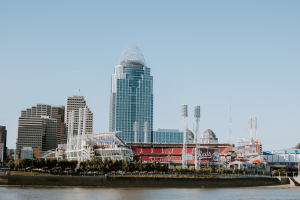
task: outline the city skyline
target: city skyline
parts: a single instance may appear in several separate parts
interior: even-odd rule
[[[299,131],[298,127],[300,107],[299,80],[300,70],[299,63],[300,43],[299,10],[300,2],[296,1],[282,2],[278,1],[254,3],[230,1],[217,3],[192,1],[188,3],[176,1],[171,3],[121,2],[117,4],[106,2],[71,3],[61,2],[60,7],[51,2],[2,2],[0,16],[3,21],[3,30],[0,34],[0,66],[2,74],[0,81],[1,98],[0,103],[0,125],[7,127],[7,147],[14,148],[17,136],[18,120],[21,111],[36,104],[63,105],[66,97],[77,95],[84,96],[94,114],[93,119],[94,132],[104,132],[109,130],[109,110],[110,80],[113,68],[117,63],[121,51],[130,44],[135,44],[141,48],[151,69],[151,74],[154,78],[153,85],[154,100],[153,113],[153,130],[171,128],[182,130],[182,120],[180,116],[180,105],[184,103],[188,105],[192,114],[192,106],[199,104],[201,108],[201,117],[199,127],[200,136],[208,129],[212,130],[220,142],[227,142],[229,138],[230,96],[232,100],[232,137],[235,144],[238,138],[246,137],[246,123],[250,116],[258,116],[258,139],[262,141],[264,150],[272,150],[290,148],[299,143]],[[188,128],[192,129],[194,117],[187,117]],[[283,140],[282,133],[289,137]]]

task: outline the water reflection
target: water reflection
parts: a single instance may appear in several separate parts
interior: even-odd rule
[[[231,188],[211,189],[203,188],[199,189],[173,188],[72,188],[63,188],[41,187],[0,187],[0,199],[7,200],[5,199],[14,200],[35,200],[33,199],[46,200],[60,199],[63,200],[90,200],[101,199],[116,200],[120,199],[131,200],[137,200],[141,199],[145,200],[162,199],[168,199],[172,200],[181,199],[187,199],[191,200],[196,199],[231,199],[235,200],[240,199],[249,199],[253,200],[260,199],[299,199],[300,188]]]

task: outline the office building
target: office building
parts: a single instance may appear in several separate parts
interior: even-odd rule
[[[7,150],[7,131],[5,126],[1,126],[0,124],[0,144],[1,142],[0,147],[1,154],[0,157],[0,161],[8,159],[6,158]]]
[[[58,144],[66,143],[65,142],[63,138],[65,134],[65,129],[64,116],[65,110],[63,106],[53,106],[51,109],[51,117],[52,119],[56,119],[57,121],[56,138],[56,149],[58,146]]]
[[[143,142],[145,134],[144,127],[145,122],[147,122],[147,141],[151,141],[151,133],[153,129],[153,78],[150,74],[150,68],[146,67],[146,62],[142,52],[136,45],[130,45],[124,49],[119,59],[118,65],[114,67],[114,72],[111,78],[110,114],[109,117],[109,131],[112,132],[118,131],[117,136],[124,142],[134,142],[135,134],[133,130],[134,123],[137,122],[137,142]]]
[[[68,112],[73,111],[75,112],[74,116],[73,129],[73,135],[77,135],[78,133],[78,129],[79,113],[79,109],[82,108],[87,108],[87,117],[85,127],[85,134],[90,133],[88,134],[93,133],[93,114],[89,108],[87,107],[86,102],[84,98],[84,96],[74,96],[70,97],[67,97],[65,101],[65,112],[64,116],[65,120],[64,119],[65,125],[65,131],[68,135],[69,117]],[[81,121],[81,126],[79,127],[83,128],[83,125]],[[81,129],[80,134],[82,131]]]
[[[56,148],[57,134],[56,136],[57,130],[57,119],[50,118],[51,116],[51,106],[44,104],[37,104],[37,105],[22,111],[21,112],[21,116],[18,120],[18,129],[17,150],[18,153],[23,147],[32,147],[33,149],[37,148],[43,151],[51,150]]]

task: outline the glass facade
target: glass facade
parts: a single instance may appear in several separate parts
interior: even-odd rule
[[[110,115],[109,122],[109,132],[119,131],[116,135],[124,142],[134,142],[134,135],[133,126],[134,122],[138,122],[137,142],[144,142],[144,123],[148,121],[147,141],[151,141],[151,133],[153,129],[153,78],[150,74],[150,68],[147,67],[142,53],[136,45],[130,45],[123,51],[118,64],[114,69],[114,73],[111,79]]]
[[[183,132],[182,132],[177,129],[158,129],[157,131],[153,131],[153,143],[183,143]],[[188,133],[187,131],[186,137],[186,141],[190,141],[188,139]]]

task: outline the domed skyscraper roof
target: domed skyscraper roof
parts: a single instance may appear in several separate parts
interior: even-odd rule
[[[141,64],[141,65],[146,66],[146,62],[142,52],[136,45],[130,44],[132,45],[127,46],[123,51],[119,59],[118,65],[121,65],[130,62],[135,62]]]

